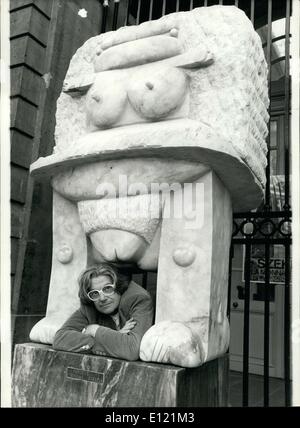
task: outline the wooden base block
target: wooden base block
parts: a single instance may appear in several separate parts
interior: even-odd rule
[[[54,351],[51,346],[33,343],[15,345],[12,382],[12,399],[13,407],[177,407],[181,406],[190,407],[214,407],[227,406],[228,398],[228,354],[194,369],[187,369],[174,366],[155,363],[147,363],[140,361],[132,362],[106,357],[58,351]]]

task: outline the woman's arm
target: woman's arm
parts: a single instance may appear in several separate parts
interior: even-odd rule
[[[132,330],[127,334],[121,333],[106,327],[100,326],[97,330],[95,336],[95,343],[92,349],[92,353],[100,355],[107,355],[132,361],[139,359],[140,342],[145,332],[150,328],[153,323],[153,306],[151,296],[144,294],[137,294],[132,297],[129,312],[129,318],[133,318],[136,322],[136,324]]]
[[[82,330],[88,325],[88,320],[81,311],[82,310],[77,310],[63,325],[56,333],[53,344],[53,348],[56,350],[60,350],[72,352],[88,352],[93,347],[95,342],[94,338],[88,335],[82,334]]]

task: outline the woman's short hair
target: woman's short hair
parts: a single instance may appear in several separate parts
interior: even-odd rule
[[[112,283],[116,285],[116,291],[121,295],[126,291],[132,278],[132,274],[108,263],[102,263],[97,265],[91,266],[87,268],[83,271],[79,277],[78,281],[79,285],[79,291],[78,295],[80,300],[83,304],[93,304],[93,302],[89,299],[87,294],[90,290],[92,278],[95,278],[101,276],[106,276],[111,277]]]

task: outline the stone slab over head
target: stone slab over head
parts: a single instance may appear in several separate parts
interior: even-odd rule
[[[52,155],[37,160],[30,168],[35,178],[49,177],[54,191],[53,216],[53,260],[47,317],[33,328],[31,339],[52,344],[54,333],[78,305],[75,277],[87,266],[103,262],[125,263],[143,270],[158,272],[155,325],[150,328],[142,340],[140,356],[143,360],[195,367],[224,353],[229,344],[229,330],[226,312],[229,250],[231,238],[232,211],[244,211],[256,208],[262,200],[265,186],[266,144],[268,113],[267,67],[260,39],[246,15],[234,6],[212,6],[167,15],[158,20],[123,28],[91,38],[76,52],[71,61],[57,105],[55,139],[56,144]]]

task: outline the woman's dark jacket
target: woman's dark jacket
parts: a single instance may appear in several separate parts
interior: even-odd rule
[[[153,306],[151,297],[147,291],[137,284],[132,281],[126,291],[122,294],[119,305],[120,329],[132,317],[136,322],[135,327],[127,334],[121,333],[117,330],[114,322],[110,316],[98,312],[94,306],[82,304],[80,308],[72,315],[56,333],[53,344],[54,349],[73,352],[87,352],[99,355],[106,355],[133,361],[139,359],[139,350],[141,340],[144,334],[151,326],[153,322]],[[90,336],[82,333],[82,330],[90,324],[99,324],[100,326],[97,331],[95,337]]]

